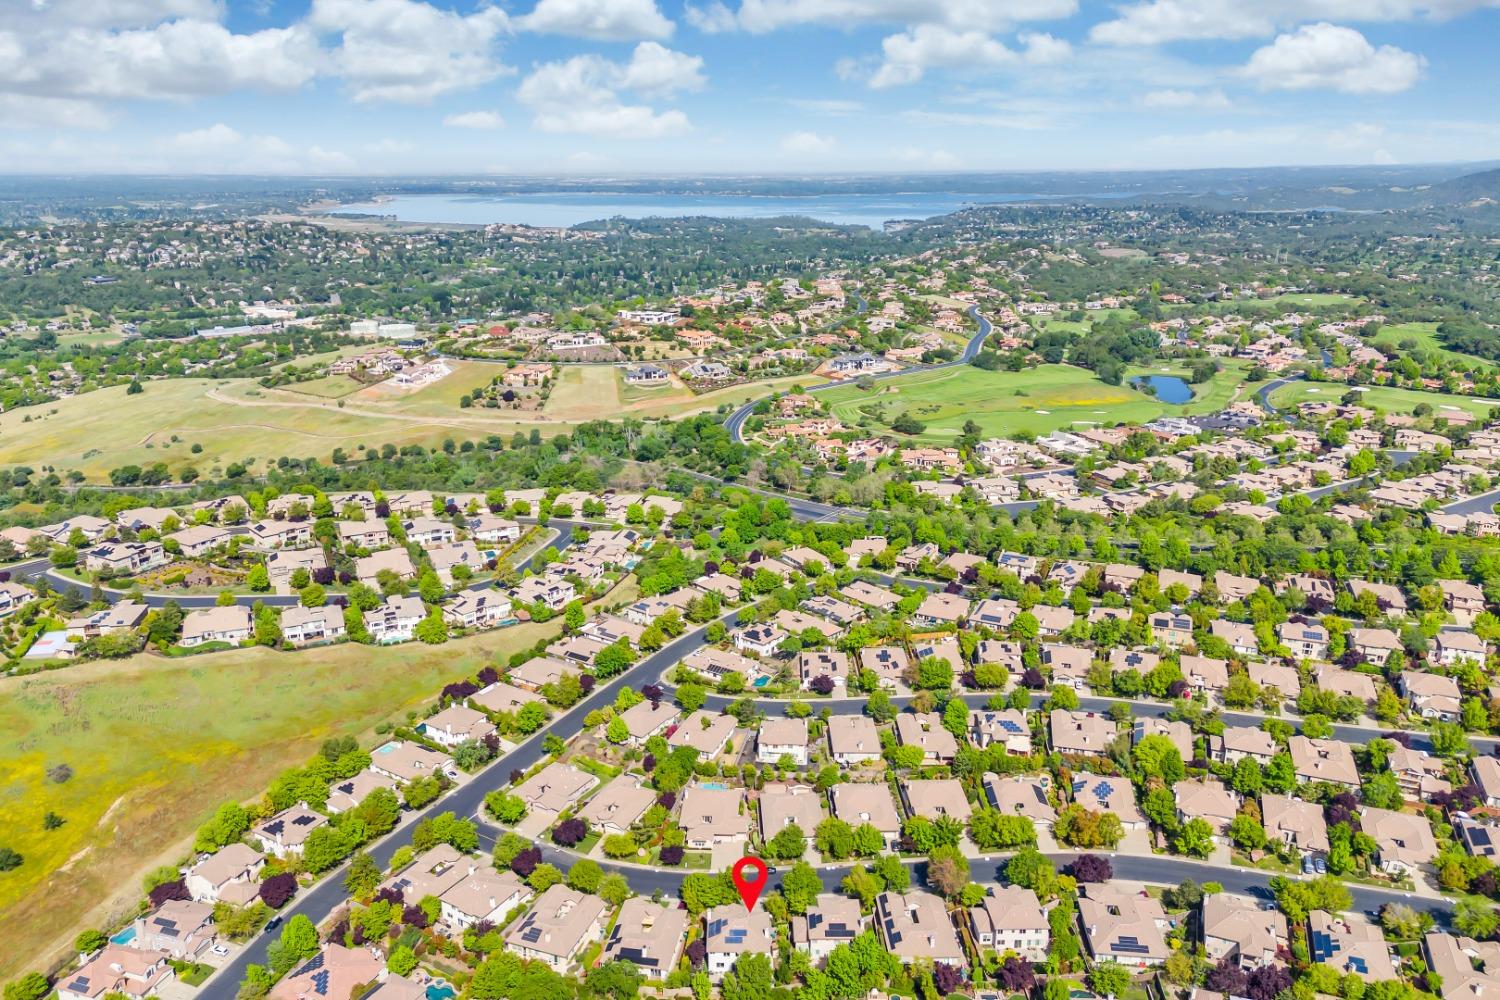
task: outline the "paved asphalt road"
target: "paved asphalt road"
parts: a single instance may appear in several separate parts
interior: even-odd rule
[[[567,712],[559,714],[543,729],[476,774],[465,783],[409,819],[386,837],[366,848],[383,869],[398,848],[409,843],[412,823],[450,811],[471,818],[480,814],[486,794],[509,785],[511,772],[527,770],[547,757],[543,749],[544,734],[551,733],[566,741],[580,733],[587,713],[611,705],[622,686],[638,687],[651,682],[703,642],[706,627],[687,634],[634,665],[631,669],[597,688]],[[279,935],[279,930],[257,936],[203,986],[198,995],[203,1000],[233,1000],[249,963],[265,964],[267,945]],[[346,864],[296,899],[280,914],[283,922],[300,913],[319,924],[348,899],[342,885]],[[658,887],[661,880],[649,877],[644,869],[630,868],[632,886],[648,894]],[[737,612],[721,619],[731,628],[739,621]],[[562,866],[565,870],[577,858],[565,857]],[[493,844],[494,828],[485,823]],[[662,878],[671,879],[673,873],[662,873]],[[681,874],[673,885],[680,885]]]
[[[1440,508],[1441,512],[1448,514],[1465,515],[1490,512],[1500,500],[1500,489],[1454,502]]]
[[[56,592],[74,588],[88,594],[90,586],[53,570],[45,557],[17,564],[10,569],[12,576],[44,577]],[[173,600],[186,610],[216,607],[218,595],[180,595],[149,593],[142,596],[148,607],[161,607]],[[591,527],[587,522],[552,520],[548,526],[558,531],[558,537],[549,544],[560,551],[572,545],[576,529]],[[297,595],[268,594],[237,595],[236,603],[247,606],[260,602],[268,606],[289,607],[300,603]],[[126,592],[101,587],[102,598],[111,604],[126,597]],[[471,583],[467,589],[476,590],[492,589],[495,581],[490,578]],[[531,566],[538,553],[534,553],[517,567],[517,571],[523,571]]]

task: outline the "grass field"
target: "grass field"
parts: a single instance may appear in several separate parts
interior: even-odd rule
[[[290,384],[280,387],[284,391],[296,394],[314,396],[325,399],[339,399],[347,396],[363,387],[362,383],[347,375],[330,375],[322,378]]]
[[[1492,407],[1500,406],[1500,401],[1485,400],[1471,397],[1385,387],[1369,387],[1361,395],[1363,405],[1390,413],[1411,414],[1417,405],[1424,403],[1432,407],[1434,417],[1441,416],[1444,410],[1455,408],[1465,410],[1477,416],[1486,417]],[[1293,407],[1303,402],[1312,401],[1337,402],[1348,389],[1342,384],[1295,382],[1281,387],[1270,395],[1270,402],[1277,407]]]
[[[1323,308],[1354,305],[1366,301],[1361,297],[1338,293],[1293,293],[1275,296],[1265,299],[1235,299],[1232,304],[1239,308]]]
[[[1042,434],[1079,423],[1108,423],[1149,420],[1168,410],[1166,406],[1126,386],[1106,386],[1085,369],[1061,365],[1047,365],[1021,372],[988,372],[968,365],[930,371],[876,383],[870,392],[851,385],[820,394],[835,416],[851,427],[865,417],[860,408],[884,403],[887,421],[907,410],[927,427],[916,439],[925,442],[950,442],[972,418],[986,435],[1003,435],[1022,430]],[[883,424],[874,420],[867,421],[871,431],[888,432]]]
[[[1194,397],[1184,405],[1162,404],[1163,411],[1175,415],[1196,415],[1216,412],[1233,402],[1250,398],[1256,387],[1244,382],[1244,377],[1251,366],[1246,361],[1238,359],[1221,359],[1222,370],[1210,381],[1190,386]],[[1133,366],[1126,371],[1126,381],[1140,376],[1157,375],[1175,375],[1186,380],[1189,373],[1187,366],[1166,362],[1159,362],[1150,366]]]
[[[327,737],[350,734],[368,741],[374,726],[384,720],[400,720],[450,682],[558,632],[557,622],[519,626],[434,647],[416,643],[378,649],[350,644],[288,654],[251,648],[173,661],[151,657],[76,666],[55,673],[0,680],[0,808],[6,819],[0,841],[23,854],[25,865],[0,877],[0,917],[7,928],[7,946],[0,949],[0,980],[8,980],[64,948],[81,928],[103,925],[138,899],[143,872],[181,858],[196,827],[225,799],[254,799],[280,770],[303,762]],[[47,769],[67,763],[75,775],[63,784],[48,780]],[[46,833],[41,820],[49,809],[65,819],[65,826]]]
[[[1378,334],[1371,340],[1371,344],[1398,347],[1402,341],[1415,341],[1422,350],[1436,353],[1451,360],[1488,368],[1494,367],[1494,362],[1474,355],[1453,351],[1444,346],[1436,332],[1438,324],[1431,322],[1411,322],[1382,326]]]
[[[813,386],[824,380],[806,375],[752,383],[695,396],[684,387],[669,387],[649,396],[622,401],[617,371],[609,367],[564,369],[557,395],[540,414],[458,407],[460,396],[490,382],[502,369],[480,362],[459,362],[449,378],[413,391],[371,386],[334,398],[335,384],[329,379],[269,390],[251,379],[177,379],[146,382],[142,393],[130,396],[124,385],[0,414],[0,463],[77,470],[93,481],[106,481],[110,470],[131,464],[145,466],[164,461],[175,474],[189,465],[209,476],[237,461],[253,465],[282,456],[328,458],[336,447],[358,456],[357,446],[418,444],[434,448],[450,437],[458,441],[539,429],[545,436],[565,432],[579,421],[628,415],[639,417],[681,417],[739,403],[799,384]]]

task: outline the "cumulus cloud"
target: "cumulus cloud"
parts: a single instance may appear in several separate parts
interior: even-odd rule
[[[474,111],[450,114],[444,117],[443,124],[450,127],[480,130],[491,130],[503,128],[505,123],[501,115],[493,111],[478,110]]]
[[[905,147],[896,151],[896,158],[903,162],[920,168],[931,169],[949,169],[956,168],[960,162],[958,157],[946,150],[921,147]]]
[[[801,25],[818,24],[842,27],[858,24],[938,24],[961,30],[993,31],[1022,22],[1070,17],[1077,9],[1077,0],[742,0],[736,11],[720,0],[704,5],[690,5],[687,9],[688,22],[703,31],[743,30],[760,33]]]
[[[779,144],[782,151],[801,156],[826,156],[836,149],[837,143],[834,138],[809,131],[799,130],[783,136]]]
[[[1389,22],[1452,17],[1494,4],[1493,0],[1256,0],[1147,0],[1117,9],[1119,17],[1096,24],[1090,31],[1091,41],[1120,46],[1149,45],[1188,39],[1234,39],[1267,37],[1284,28],[1311,20]]]
[[[638,44],[629,63],[620,63],[595,55],[579,55],[566,60],[541,64],[522,83],[516,96],[534,111],[534,126],[544,131],[624,138],[653,138],[684,133],[692,128],[686,115],[678,109],[659,111],[649,105],[626,103],[620,93],[627,90],[639,96],[664,97],[686,90],[696,90],[704,84],[701,58],[670,50],[652,41]]]
[[[0,92],[50,98],[89,100],[142,99],[182,99],[243,89],[286,90],[301,86],[315,75],[319,54],[312,34],[297,26],[238,35],[210,21],[181,19],[153,25],[118,28],[65,27],[23,18],[0,31]]]
[[[881,88],[913,83],[921,79],[928,68],[976,69],[1009,67],[1023,63],[1036,64],[1059,61],[1072,53],[1067,42],[1045,34],[1026,34],[1021,39],[1025,48],[1019,52],[981,31],[961,31],[939,25],[919,25],[907,31],[887,37],[882,44],[884,59],[869,80],[870,87]]]
[[[1411,88],[1421,76],[1425,63],[1423,57],[1390,45],[1375,47],[1357,30],[1324,22],[1305,26],[1293,33],[1280,35],[1274,42],[1254,52],[1241,73],[1266,90],[1292,90],[1325,89],[1352,94],[1395,93]]]
[[[607,41],[621,41],[641,39],[665,39],[673,33],[674,25],[659,10],[654,0],[540,0],[532,13],[517,20],[519,26],[530,31]]]
[[[337,37],[338,43],[329,56],[334,70],[343,78],[356,102],[388,101],[402,103],[426,103],[443,94],[480,85],[509,71],[497,58],[498,41],[511,30],[508,14],[496,7],[485,7],[467,16],[417,0],[314,0],[306,23],[322,35]]]

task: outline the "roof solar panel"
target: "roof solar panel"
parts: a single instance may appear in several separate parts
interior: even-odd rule
[[[320,995],[327,995],[328,991],[331,974],[330,970],[324,969],[316,973],[313,977],[312,981],[316,992]]]

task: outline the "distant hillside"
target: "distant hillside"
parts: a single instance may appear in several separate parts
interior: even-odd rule
[[[1500,204],[1500,169],[1491,169],[1458,177],[1436,184],[1422,192],[1422,202],[1434,206],[1479,207]]]

